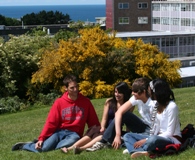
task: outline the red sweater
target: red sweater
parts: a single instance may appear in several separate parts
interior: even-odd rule
[[[82,137],[84,130],[86,122],[88,126],[88,127],[92,127],[94,125],[100,125],[97,115],[93,106],[89,99],[85,97],[81,94],[79,92],[77,100],[72,100],[68,98],[68,94],[66,91],[62,96],[55,101],[49,112],[46,122],[40,135],[38,139],[43,141],[52,135],[56,131],[61,129],[65,129],[76,132],[80,137]]]

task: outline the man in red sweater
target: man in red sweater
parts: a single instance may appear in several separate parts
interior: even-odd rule
[[[74,144],[78,140],[82,137],[84,130],[86,122],[89,128],[95,125],[99,126],[100,124],[96,113],[94,108],[92,104],[88,98],[79,93],[79,87],[75,75],[69,75],[64,78],[63,82],[65,86],[66,92],[59,98],[55,101],[51,108],[42,131],[36,143],[27,143],[23,142],[17,143],[12,147],[12,151],[19,150],[26,150],[34,152],[44,152],[57,149],[64,147],[68,147]]]

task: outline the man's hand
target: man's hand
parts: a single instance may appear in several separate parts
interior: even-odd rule
[[[117,135],[116,135],[114,140],[112,144],[112,146],[114,149],[118,149],[120,147],[121,143],[121,136]]]
[[[141,147],[146,141],[146,139],[141,139],[143,140],[140,140],[134,143],[134,147],[135,149]]]
[[[43,141],[38,141],[35,145],[35,149],[38,150],[42,148],[42,145]]]

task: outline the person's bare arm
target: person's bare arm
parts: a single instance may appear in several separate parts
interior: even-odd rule
[[[119,108],[115,114],[115,125],[116,135],[112,145],[115,149],[118,149],[120,147],[121,141],[121,127],[122,115],[126,112],[132,108],[132,105],[130,101],[125,102],[120,108]]]
[[[101,127],[100,132],[103,132],[105,129],[108,116],[109,106],[109,100],[111,99],[107,99],[104,105],[104,108],[101,122]]]

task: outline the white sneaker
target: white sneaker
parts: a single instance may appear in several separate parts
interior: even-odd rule
[[[126,148],[123,152],[123,154],[129,154],[128,148],[127,150]]]
[[[143,156],[149,156],[149,152],[145,151],[137,151],[139,152],[134,152],[131,156],[131,158],[135,158]]]
[[[87,148],[86,151],[92,152],[98,150],[103,149],[101,148],[106,148],[107,146],[107,144],[100,142],[96,142],[91,148]]]

